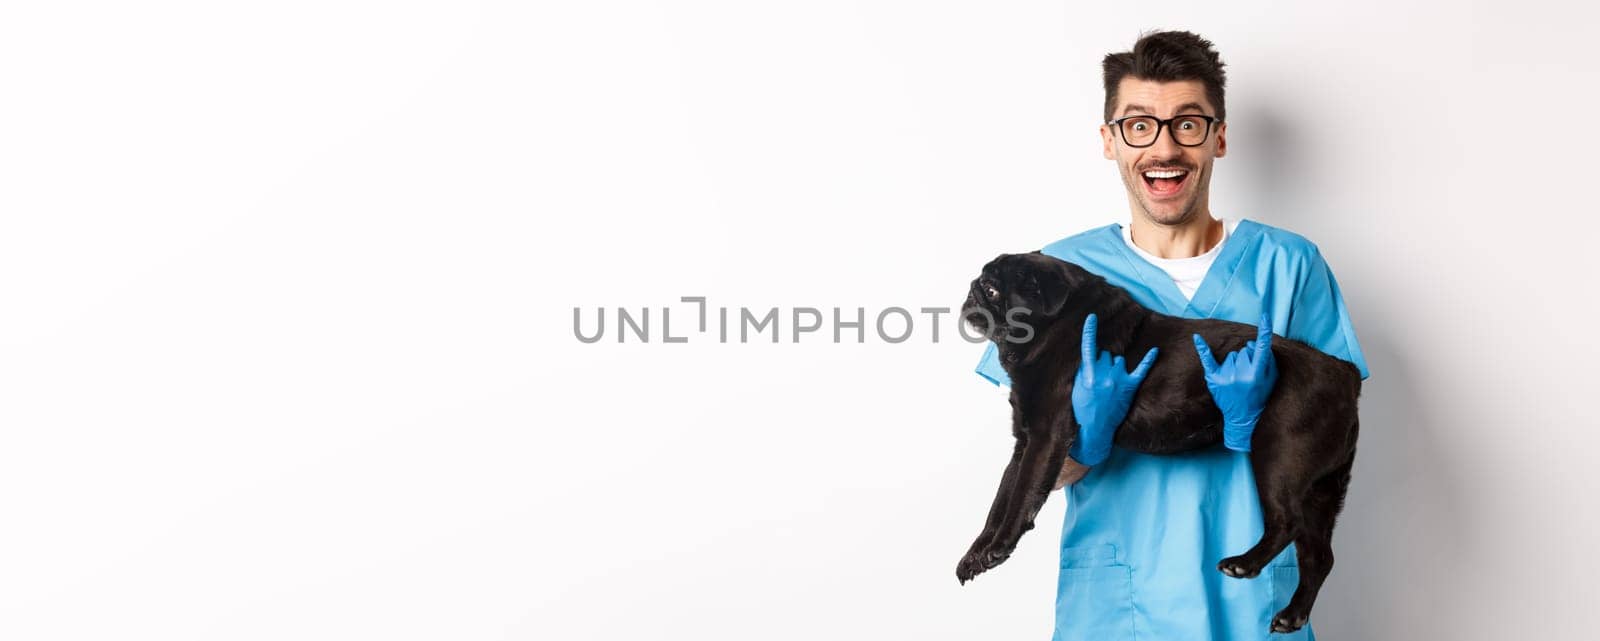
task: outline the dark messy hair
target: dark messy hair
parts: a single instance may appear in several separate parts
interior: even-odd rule
[[[1210,41],[1188,31],[1154,31],[1142,35],[1131,51],[1108,54],[1103,61],[1103,73],[1105,93],[1105,121],[1114,119],[1120,81],[1125,77],[1161,82],[1197,80],[1204,84],[1207,99],[1216,110],[1215,118],[1225,119],[1224,92],[1225,79],[1224,64]]]

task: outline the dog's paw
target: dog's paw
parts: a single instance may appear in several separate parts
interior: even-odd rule
[[[983,571],[977,567],[970,554],[958,562],[956,573],[959,583],[963,585],[968,581],[973,579],[978,574]]]
[[[970,552],[958,562],[957,573],[958,581],[963,584],[980,574],[999,565],[1009,557],[1010,552],[991,549]]]
[[[1290,613],[1288,608],[1287,608],[1274,617],[1270,629],[1270,633],[1290,633],[1301,629],[1309,621],[1309,615],[1302,613]]]
[[[1238,578],[1253,578],[1259,575],[1262,568],[1260,564],[1254,564],[1242,555],[1223,559],[1218,565],[1218,570],[1231,577]]]

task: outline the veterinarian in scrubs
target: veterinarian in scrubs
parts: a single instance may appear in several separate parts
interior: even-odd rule
[[[1101,127],[1105,157],[1116,161],[1129,197],[1131,225],[1112,224],[1055,241],[1041,251],[1098,273],[1154,311],[1189,318],[1213,318],[1256,324],[1266,311],[1274,333],[1301,341],[1357,365],[1364,380],[1369,374],[1335,278],[1316,246],[1302,236],[1248,219],[1218,218],[1209,209],[1208,194],[1213,160],[1226,154],[1222,64],[1208,41],[1188,32],[1156,32],[1139,39],[1133,50],[1105,58],[1106,124]],[[1250,549],[1264,528],[1249,454],[1219,446],[1177,455],[1151,455],[1115,448],[1066,489],[1067,509],[1062,533],[1055,641],[1154,639],[1176,641],[1266,640],[1273,615],[1287,604],[1299,581],[1295,546],[1291,545],[1256,578],[1230,578],[1216,569],[1217,561]],[[976,371],[999,386],[1010,384],[990,344]],[[1310,624],[1293,633],[1269,635],[1275,640],[1315,639]],[[1159,358],[1198,358],[1197,353],[1160,353]]]

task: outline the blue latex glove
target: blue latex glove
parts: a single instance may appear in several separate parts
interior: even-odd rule
[[[1109,455],[1115,429],[1125,418],[1138,387],[1145,377],[1156,358],[1158,350],[1152,347],[1131,374],[1127,371],[1124,358],[1102,351],[1096,359],[1097,316],[1091,313],[1085,320],[1082,337],[1080,366],[1075,378],[1072,393],[1072,401],[1075,417],[1079,425],[1078,437],[1069,451],[1070,456],[1083,465],[1092,466],[1102,463]]]
[[[1229,354],[1220,365],[1216,362],[1208,345],[1198,333],[1193,338],[1204,372],[1206,383],[1224,416],[1224,446],[1235,451],[1249,452],[1254,429],[1277,378],[1277,371],[1271,347],[1272,334],[1269,316],[1264,312],[1258,330],[1257,339],[1246,344],[1243,349]]]

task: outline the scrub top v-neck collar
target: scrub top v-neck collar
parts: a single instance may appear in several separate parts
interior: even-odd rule
[[[1251,219],[1241,219],[1233,232],[1224,241],[1220,252],[1202,280],[1192,299],[1186,299],[1168,274],[1131,250],[1121,238],[1122,226],[1117,222],[1107,227],[1106,241],[1112,244],[1128,263],[1132,271],[1145,286],[1159,298],[1165,308],[1161,312],[1169,315],[1193,318],[1208,318],[1223,300],[1243,259],[1259,239],[1261,227]]]

